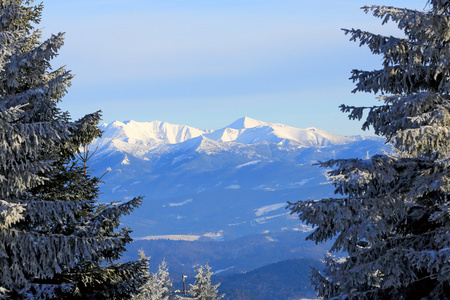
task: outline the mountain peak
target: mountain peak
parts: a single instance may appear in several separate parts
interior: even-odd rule
[[[227,127],[229,128],[236,129],[240,130],[241,129],[253,128],[259,126],[266,126],[270,125],[269,123],[257,120],[248,117],[244,117],[237,120],[228,126]]]

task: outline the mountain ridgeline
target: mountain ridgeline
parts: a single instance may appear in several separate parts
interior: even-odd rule
[[[147,255],[152,257],[150,267],[154,268],[165,258],[176,285],[181,285],[178,281],[183,274],[193,279],[195,267],[208,264],[222,276],[232,276],[245,273],[287,259],[322,259],[330,245],[324,244],[319,247],[312,242],[304,240],[311,228],[303,224],[285,209],[288,201],[315,199],[332,196],[335,188],[327,181],[326,170],[313,166],[314,162],[335,158],[365,158],[389,149],[380,138],[357,136],[342,136],[315,128],[300,129],[280,124],[268,123],[248,118],[242,118],[224,128],[216,130],[204,130],[182,125],[175,125],[159,121],[147,122],[118,122],[102,125],[103,136],[88,148],[97,152],[89,163],[99,176],[110,169],[104,177],[101,199],[105,201],[124,201],[136,195],[145,196],[142,206],[131,215],[123,218],[122,222],[133,229],[134,240],[121,260],[125,261],[137,258],[139,249],[143,249]],[[221,278],[230,297],[239,295],[239,299],[261,298],[243,285],[232,289],[228,283],[240,277]],[[282,293],[272,295],[269,287],[263,291],[280,300],[295,289],[285,286]],[[254,277],[247,276],[245,280],[247,286],[255,286]],[[308,287],[299,295],[306,297],[311,295],[312,288]],[[307,277],[308,267],[302,267],[302,274]]]
[[[188,240],[209,239],[230,239],[270,231],[303,231],[308,229],[285,210],[287,201],[304,200],[333,195],[333,188],[326,179],[326,171],[311,165],[315,162],[331,158],[367,157],[388,149],[380,138],[357,136],[342,136],[315,128],[300,129],[280,124],[268,123],[245,117],[224,128],[216,130],[204,130],[182,125],[175,125],[159,121],[147,122],[118,122],[102,125],[103,136],[90,146],[91,150],[98,149],[90,164],[98,174],[102,174],[110,167],[110,172],[104,176],[105,183],[102,187],[102,198],[106,201],[123,201],[135,195],[145,195],[144,204],[130,216],[123,219],[124,223],[132,228],[134,237],[151,239],[164,238]]]

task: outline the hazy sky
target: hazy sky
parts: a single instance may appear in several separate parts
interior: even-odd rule
[[[53,61],[54,68],[65,64],[76,76],[61,106],[75,118],[102,109],[104,122],[132,120],[141,121],[157,120],[192,126],[203,129],[216,129],[221,128],[244,116],[270,122],[282,123],[300,128],[315,127],[347,135],[363,133],[358,122],[351,121],[337,109],[340,104],[366,105],[376,103],[375,94],[351,94],[354,84],[348,79],[351,69],[373,70],[380,67],[380,57],[372,55],[367,48],[359,48],[357,43],[349,41],[340,28],[357,28],[385,34],[402,34],[392,25],[381,26],[380,20],[364,13],[360,7],[371,2],[355,0],[102,0],[44,0],[43,21],[36,27],[44,29],[44,38],[53,33],[66,32],[66,42],[58,58]],[[385,1],[380,4],[424,10],[426,1],[411,0]]]

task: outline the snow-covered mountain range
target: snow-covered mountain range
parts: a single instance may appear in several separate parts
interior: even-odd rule
[[[139,157],[143,157],[164,145],[171,145],[178,144],[182,147],[202,146],[206,148],[221,148],[221,144],[229,142],[243,144],[272,143],[281,145],[287,143],[291,146],[306,147],[340,145],[355,141],[365,139],[361,136],[355,136],[351,137],[339,135],[312,127],[304,129],[300,129],[281,124],[264,122],[244,117],[223,128],[216,130],[203,130],[183,125],[176,125],[160,121],[144,122],[127,121],[123,122],[116,121],[110,124],[104,124],[100,127],[105,131],[102,138],[96,141],[93,146],[99,147],[100,151],[114,149]]]
[[[365,157],[380,153],[386,147],[381,139],[373,137],[353,136],[343,136],[315,128],[300,129],[281,124],[264,122],[244,117],[219,130],[204,130],[182,125],[175,125],[160,121],[144,122],[118,122],[102,125],[103,137],[95,141],[90,150],[97,149],[91,164],[98,175],[110,168],[111,172],[104,176],[101,200],[108,201],[124,200],[139,195],[145,196],[144,204],[129,217],[124,218],[124,223],[134,229],[134,237],[151,239],[164,238],[192,240],[201,239],[230,239],[256,233],[287,230],[307,230],[301,223],[285,209],[286,202],[330,196],[334,190],[327,182],[324,170],[311,165],[316,161],[334,158]]]

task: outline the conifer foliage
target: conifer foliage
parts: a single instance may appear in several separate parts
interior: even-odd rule
[[[127,214],[142,202],[138,197],[126,203],[99,204],[97,200],[99,179],[90,176],[86,166],[75,161],[81,146],[88,144],[101,133],[97,126],[100,119],[99,111],[72,122],[68,114],[57,107],[73,77],[65,68],[51,69],[50,62],[63,44],[64,34],[59,33],[40,43],[41,33],[32,26],[39,23],[43,6],[33,4],[33,0],[0,0],[0,225],[0,299],[129,299],[147,279],[145,271],[146,260],[121,264],[113,264],[131,240],[128,228],[117,230],[120,216]]]
[[[226,295],[218,295],[218,288],[220,284],[215,285],[211,285],[211,277],[213,274],[208,264],[204,267],[202,266],[196,270],[196,277],[195,275],[196,280],[194,284],[190,286],[189,293],[194,299],[203,300],[217,300],[221,299]]]
[[[169,277],[169,270],[167,264],[165,260],[163,260],[159,266],[158,271],[157,273],[153,275],[153,281],[156,287],[154,295],[156,297],[153,299],[168,300],[172,294],[173,290],[173,286],[172,281]]]
[[[336,238],[331,251],[345,251],[347,258],[326,257],[327,266],[323,274],[317,271],[313,271],[313,282],[320,296],[326,299],[446,299],[450,296],[450,173],[450,1],[430,0],[425,12],[384,6],[363,6],[364,11],[382,19],[383,24],[389,21],[394,21],[406,36],[402,38],[380,35],[360,30],[344,30],[352,40],[369,47],[373,53],[383,55],[382,69],[371,71],[353,70],[351,78],[356,84],[355,92],[372,92],[380,95],[381,105],[370,107],[341,106],[342,111],[349,114],[349,119],[363,119],[363,111],[368,112],[362,129],[373,128],[376,134],[386,138],[395,151],[391,154],[377,155],[365,160],[357,159],[332,160],[318,163],[323,168],[335,168],[329,174],[340,197],[290,204],[291,213],[298,213],[301,220],[316,227],[309,239],[319,242]]]
[[[139,292],[133,297],[133,300],[164,300],[173,299],[173,286],[172,281],[169,277],[169,273],[167,264],[165,260],[159,265],[158,272],[154,274],[150,274],[148,262],[150,258],[147,258],[142,250],[139,250],[140,261],[147,261],[146,278],[148,278],[147,282],[139,288]]]

